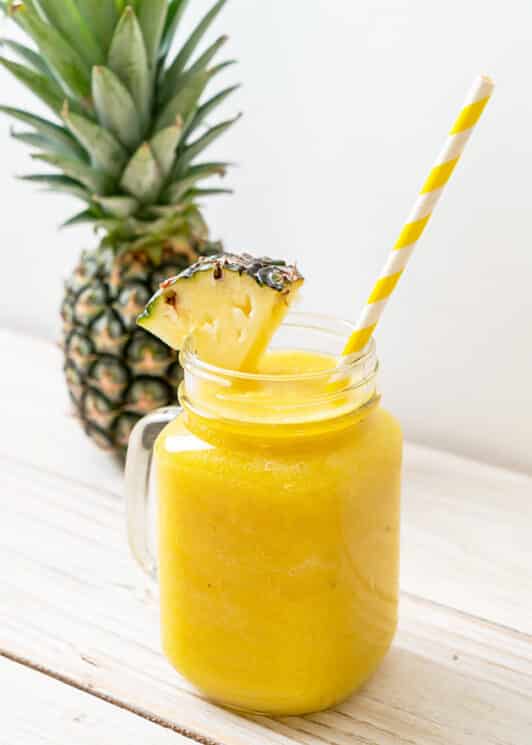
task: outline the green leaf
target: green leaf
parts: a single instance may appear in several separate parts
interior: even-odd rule
[[[218,38],[198,59],[189,69],[188,71],[193,73],[207,68],[209,64],[218,51],[228,40],[228,36],[225,35]]]
[[[179,84],[179,80],[185,69],[197,46],[212,23],[225,4],[226,0],[219,0],[195,28],[190,36],[179,52],[174,61],[164,75],[161,93],[162,102],[167,102],[174,92]]]
[[[82,116],[70,112],[67,105],[63,110],[63,118],[68,127],[89,154],[93,165],[116,178],[120,175],[128,159],[128,152],[109,131]]]
[[[198,198],[210,196],[223,195],[229,195],[234,193],[233,189],[217,188],[195,188],[186,192],[182,197],[186,200],[190,199],[194,200]]]
[[[136,198],[125,196],[120,196],[102,197],[96,194],[93,198],[96,203],[100,205],[105,212],[113,217],[124,219],[136,214],[139,208],[139,203]]]
[[[40,54],[22,44],[10,39],[4,39],[6,38],[0,40],[0,46],[4,46],[8,48],[22,60],[26,62],[33,70],[46,76],[51,76],[52,74],[50,69]]]
[[[61,228],[71,227],[83,224],[91,223],[95,223],[98,219],[91,209],[89,209],[75,215],[61,225]]]
[[[142,203],[148,204],[155,201],[160,192],[163,183],[163,179],[161,171],[149,144],[144,142],[138,149],[126,168],[121,183],[122,188],[128,193],[136,198]]]
[[[185,138],[201,125],[206,118],[208,116],[230,95],[241,87],[240,85],[234,85],[223,90],[208,100],[203,105],[199,107],[195,115],[185,133],[184,138]]]
[[[108,66],[127,88],[132,97],[141,118],[143,131],[148,123],[151,109],[151,80],[146,49],[141,29],[135,14],[131,7],[127,6],[116,28],[111,44],[108,61]]]
[[[180,22],[188,4],[189,0],[170,0],[160,50],[160,58],[164,59],[170,50],[174,37]]]
[[[151,216],[159,218],[164,217],[172,216],[176,210],[176,206],[172,205],[153,205],[146,208],[145,211],[147,216]]]
[[[80,160],[77,152],[74,152],[69,148],[38,133],[32,132],[19,132],[12,129],[9,135],[14,139],[30,146],[35,149],[46,153],[62,155],[82,162],[86,162],[84,159]]]
[[[207,162],[190,166],[186,172],[185,177],[188,178],[194,178],[196,181],[214,176],[225,177],[228,167],[232,166],[233,164],[226,162]]]
[[[105,59],[105,50],[93,33],[93,25],[84,18],[74,0],[38,0],[40,7],[52,26],[56,28],[73,49],[78,51],[89,67],[103,63]]]
[[[134,10],[136,10],[138,0],[114,0],[118,15],[120,18],[128,4]]]
[[[86,160],[86,154],[85,152],[67,130],[47,120],[29,113],[25,111],[5,106],[0,106],[0,112],[4,113],[14,119],[22,122],[31,126],[39,133],[45,137],[69,150],[81,160]]]
[[[57,174],[34,174],[20,177],[20,180],[26,181],[46,186],[46,191],[50,191],[68,194],[89,203],[91,202],[91,194],[78,182],[68,177]]]
[[[142,134],[138,113],[134,101],[126,87],[112,71],[104,67],[94,67],[93,72],[93,83],[92,87],[94,103],[100,124],[114,134],[123,145],[132,150],[141,142]]]
[[[139,0],[137,11],[138,20],[141,27],[149,62],[150,69],[154,72],[159,52],[159,47],[162,37],[169,7],[168,0]]]
[[[190,75],[186,74],[182,79],[179,91],[166,105],[157,119],[154,128],[156,132],[172,124],[179,116],[185,123],[193,112],[209,80],[210,76],[209,71],[202,71]]]
[[[59,148],[60,147],[53,143],[44,136],[34,132],[19,132],[11,128],[10,131],[10,137],[16,140],[27,144],[36,149],[44,151],[44,152],[49,151],[58,152],[54,149],[54,145]],[[63,150],[61,154],[65,154]]]
[[[97,171],[87,165],[75,160],[60,155],[39,154],[32,156],[33,159],[45,162],[61,170],[65,175],[78,181],[88,189],[94,192],[105,194],[112,188],[112,183],[107,175]]]
[[[115,27],[121,14],[118,10],[116,5],[115,0],[76,0],[77,6],[87,25],[93,29],[95,37],[100,41],[105,53],[108,50]]]
[[[79,54],[63,37],[54,27],[43,20],[32,10],[26,5],[20,5],[16,9],[17,19],[25,30],[35,42],[42,54],[70,92],[75,96],[86,101],[90,100],[90,68]]]
[[[238,62],[235,60],[227,60],[211,68],[209,72],[211,78],[213,77],[226,68],[233,65]]]
[[[180,179],[169,185],[163,196],[164,200],[173,204],[179,202],[185,193],[194,187],[197,182],[216,176],[223,177],[225,176],[228,163],[213,162],[209,163],[199,164],[188,169],[185,175]]]
[[[179,118],[176,123],[172,126],[167,127],[161,130],[151,139],[150,143],[151,149],[161,171],[162,176],[164,181],[168,177],[172,170],[175,161],[177,145],[179,144],[183,130],[183,122]]]
[[[62,90],[55,81],[40,74],[24,66],[9,60],[0,56],[0,64],[10,72],[48,106],[59,115],[66,97]]]
[[[241,118],[241,114],[234,118],[221,123],[211,128],[202,136],[185,148],[179,156],[176,166],[177,172],[182,172],[192,161],[196,157]]]

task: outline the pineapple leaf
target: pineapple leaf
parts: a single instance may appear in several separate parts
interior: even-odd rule
[[[24,143],[32,147],[43,152],[61,155],[77,160],[83,163],[87,161],[84,157],[80,159],[78,149],[70,149],[69,146],[51,139],[41,134],[34,132],[18,132],[11,128],[10,136],[16,140]]]
[[[226,173],[226,167],[230,164],[224,163],[205,163],[191,167],[181,179],[169,185],[164,194],[164,200],[172,204],[176,204],[184,194],[194,187],[197,182],[203,180],[216,176],[224,177]]]
[[[226,0],[219,0],[208,13],[207,13],[195,28],[192,33],[179,52],[173,62],[164,75],[161,92],[161,99],[163,103],[166,103],[172,95],[178,85],[186,66],[204,35],[214,20],[225,4]]]
[[[95,223],[97,217],[90,208],[75,215],[71,218],[63,223],[60,227],[63,228],[71,227],[83,224],[91,223]]]
[[[188,4],[189,0],[170,0],[160,49],[159,54],[161,59],[165,58],[170,50],[176,31]]]
[[[122,196],[102,197],[96,194],[93,199],[104,211],[106,213],[115,218],[124,219],[136,214],[139,208],[139,202],[134,197]]]
[[[227,168],[233,164],[225,162],[209,162],[205,163],[197,164],[190,167],[185,174],[186,178],[193,178],[197,181],[203,179],[216,175],[223,178],[227,172]]]
[[[178,117],[175,124],[160,130],[150,141],[150,145],[154,156],[158,164],[162,175],[164,181],[170,174],[175,161],[177,147],[181,138],[183,131],[183,121]]]
[[[225,35],[218,38],[197,60],[189,69],[188,72],[194,73],[206,69],[218,51],[228,40],[228,36]]]
[[[139,0],[137,12],[139,22],[142,32],[148,57],[149,66],[152,71],[155,70],[160,44],[162,37],[169,8],[168,4],[168,0]]]
[[[232,119],[223,122],[209,129],[205,134],[183,149],[176,163],[176,170],[178,173],[186,169],[193,160],[199,154],[240,119],[240,114]]]
[[[142,136],[139,118],[134,102],[128,90],[112,71],[104,67],[94,67],[93,72],[93,99],[100,124],[114,134],[123,145],[132,150],[138,145]]]
[[[4,113],[14,119],[22,122],[31,126],[40,134],[52,141],[68,149],[81,160],[86,160],[86,155],[84,151],[66,129],[44,119],[21,110],[5,106],[0,106],[0,112]]]
[[[137,0],[114,0],[114,2],[118,16],[119,18],[125,9],[128,5],[134,9],[136,9]]]
[[[184,136],[185,139],[203,123],[206,118],[210,114],[230,95],[235,91],[240,88],[240,85],[234,85],[223,90],[208,100],[201,106],[197,110]]]
[[[148,204],[155,201],[161,190],[163,183],[163,179],[161,171],[150,146],[148,143],[144,143],[138,149],[128,164],[124,172],[121,182],[122,188],[129,194],[135,197],[142,203]]]
[[[63,118],[67,126],[77,139],[84,147],[89,154],[93,165],[116,178],[120,175],[128,159],[128,153],[109,131],[92,122],[84,117],[70,112],[67,105],[63,110]]]
[[[238,61],[234,60],[227,60],[211,68],[209,72],[210,76],[213,77],[220,72],[226,68],[233,65]]]
[[[0,56],[0,64],[28,88],[50,108],[58,115],[60,112],[66,97],[59,85],[52,79],[37,73],[29,68],[9,60]],[[77,108],[76,104],[72,105]]]
[[[154,217],[158,218],[170,216],[174,214],[177,208],[173,205],[153,205],[146,208],[146,216],[150,217]]]
[[[119,13],[115,0],[83,0],[76,0],[76,4],[87,25],[93,28],[95,37],[100,40],[103,48],[106,53],[111,42],[112,35],[118,21]]]
[[[38,0],[39,6],[52,26],[56,28],[68,42],[73,49],[77,50],[89,67],[104,62],[104,50],[100,45],[96,36],[92,32],[93,26],[82,15],[74,0]]]
[[[141,118],[143,131],[145,131],[149,118],[151,106],[151,79],[146,49],[140,25],[132,8],[128,5],[123,13],[114,33],[109,53],[108,66],[126,87],[131,95]]]
[[[45,162],[61,170],[67,176],[79,182],[93,192],[105,193],[112,188],[112,183],[107,175],[95,170],[88,165],[80,162],[60,155],[48,154],[39,154],[31,156],[33,159]]]
[[[181,197],[195,184],[195,180],[189,181],[185,179],[173,183],[169,185],[163,194],[161,201],[170,205],[176,205],[181,201]]]
[[[122,221],[117,218],[104,218],[98,217],[94,222],[95,232],[99,230],[103,230],[107,232],[107,236],[102,241],[102,245],[115,246],[115,233],[117,233],[124,229],[124,221]],[[126,246],[125,250],[129,250]]]
[[[91,194],[77,181],[66,176],[58,174],[35,174],[21,177],[20,180],[41,184],[47,187],[45,191],[65,193],[69,194],[82,200],[88,203],[91,203]]]
[[[206,196],[225,195],[234,193],[233,189],[221,188],[195,188],[188,191],[184,194],[184,199],[186,200],[190,198],[194,200],[199,197]]]
[[[26,4],[14,5],[13,3],[12,8],[23,28],[35,42],[42,54],[70,92],[82,101],[89,102],[90,98],[90,69],[76,50],[66,41],[58,30],[40,18],[38,14]]]
[[[154,128],[156,132],[171,125],[175,121],[178,116],[185,122],[187,121],[194,110],[209,80],[210,75],[208,71],[201,71],[190,75],[186,74],[181,79],[178,93],[168,102],[157,119]]]
[[[8,48],[22,60],[28,64],[33,70],[46,76],[51,76],[52,74],[50,69],[41,55],[22,44],[10,39],[5,38],[0,40],[0,46],[4,46]]]

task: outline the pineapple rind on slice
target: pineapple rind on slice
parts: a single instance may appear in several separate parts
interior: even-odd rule
[[[181,350],[187,338],[191,339],[194,351],[202,361],[230,370],[254,371],[260,359],[296,297],[304,280],[295,266],[268,258],[255,258],[249,255],[225,254],[201,259],[178,275],[165,281],[138,320],[138,324],[158,337],[174,349]]]

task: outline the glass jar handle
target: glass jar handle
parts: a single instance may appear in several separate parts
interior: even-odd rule
[[[131,551],[140,566],[149,576],[152,580],[157,581],[157,562],[150,548],[149,533],[149,524],[150,480],[153,455],[153,448],[156,438],[165,426],[179,415],[181,408],[177,406],[171,406],[156,410],[139,421],[132,431],[129,442],[126,461],[125,474],[126,504],[128,540]]]

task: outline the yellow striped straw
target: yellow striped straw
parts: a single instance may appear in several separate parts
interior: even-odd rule
[[[488,76],[480,76],[475,82],[458,117],[449,133],[447,140],[421,191],[380,276],[375,284],[355,329],[344,350],[344,355],[360,352],[366,347],[380,319],[385,307],[420,239],[473,131],[493,91],[494,83]]]

